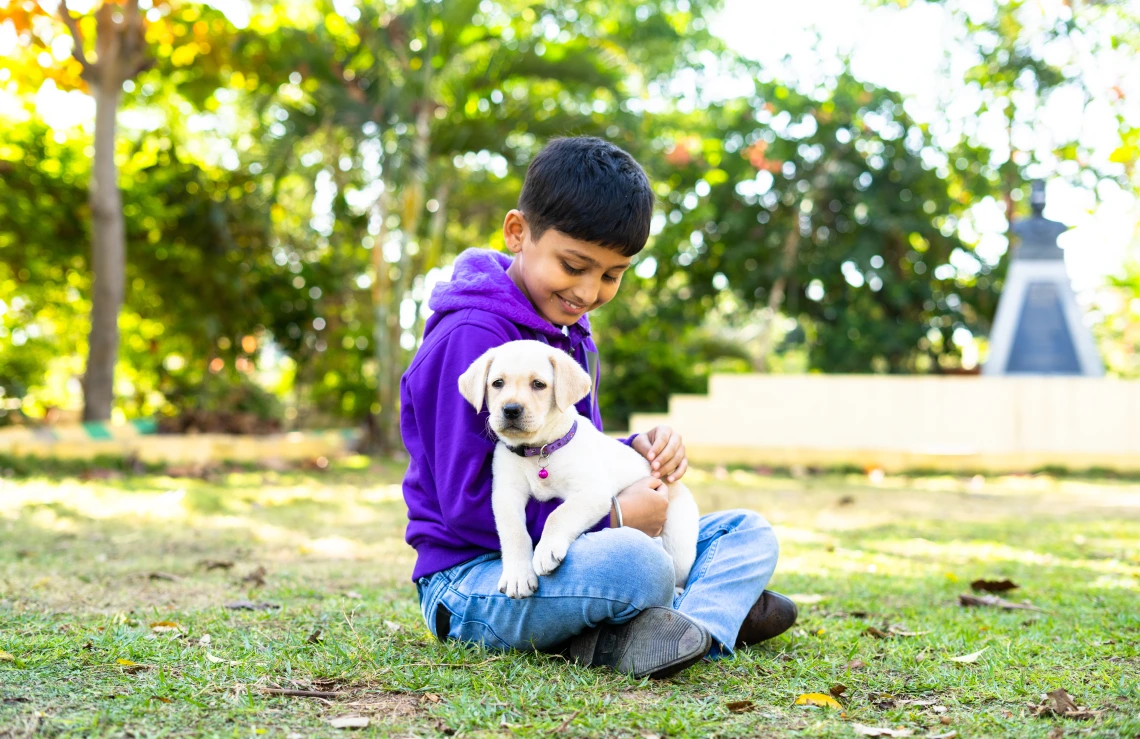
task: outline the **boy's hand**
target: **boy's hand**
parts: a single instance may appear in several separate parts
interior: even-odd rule
[[[624,527],[636,528],[651,537],[659,536],[665,524],[669,505],[667,488],[663,481],[654,477],[648,477],[640,480],[618,493],[617,501],[621,508]],[[610,526],[617,527],[616,512],[611,509]]]
[[[643,434],[637,434],[631,446],[650,462],[652,473],[655,477],[662,478],[671,483],[681,479],[688,467],[686,453],[680,435],[667,425],[660,425]]]

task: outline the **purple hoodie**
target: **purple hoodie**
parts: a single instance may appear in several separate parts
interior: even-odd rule
[[[418,553],[412,577],[414,581],[500,548],[491,505],[491,462],[496,441],[488,429],[488,411],[476,412],[458,391],[458,377],[485,351],[510,341],[524,339],[541,341],[570,353],[594,380],[594,391],[576,405],[578,412],[601,430],[601,417],[596,402],[599,370],[597,354],[586,315],[568,328],[568,335],[541,317],[506,272],[512,258],[504,254],[484,249],[467,249],[455,261],[452,280],[435,286],[428,305],[434,312],[426,324],[423,343],[401,381],[401,433],[411,460],[402,485],[409,518],[405,539]],[[533,544],[539,540],[547,517],[560,504],[559,500],[540,502],[532,498],[527,505],[527,525]],[[608,515],[592,529],[608,527]]]

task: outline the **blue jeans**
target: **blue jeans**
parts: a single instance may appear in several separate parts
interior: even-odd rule
[[[604,622],[624,623],[651,605],[672,607],[705,626],[715,640],[709,656],[731,655],[743,619],[766,587],[775,569],[779,548],[770,524],[758,514],[747,510],[729,510],[701,517],[696,558],[686,588],[679,594],[675,592],[673,564],[658,541],[633,528],[605,529],[580,536],[571,546],[564,561],[553,574],[539,578],[538,592],[526,599],[511,599],[497,591],[501,570],[500,553],[489,553],[417,581],[422,612],[429,629],[436,637],[483,644],[489,648],[545,651],[555,648],[581,632]],[[450,613],[450,628],[447,634],[436,633],[437,609],[442,604]]]

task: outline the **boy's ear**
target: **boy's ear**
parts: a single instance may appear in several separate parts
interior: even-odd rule
[[[482,412],[489,369],[496,350],[494,348],[487,351],[472,363],[466,371],[459,377],[458,384],[459,392],[474,408],[478,412]]]
[[[551,350],[550,358],[554,371],[554,396],[555,404],[561,413],[569,407],[585,397],[590,393],[592,386],[591,378],[568,354],[559,350]]]

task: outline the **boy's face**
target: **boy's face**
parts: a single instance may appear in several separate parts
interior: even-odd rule
[[[507,273],[534,306],[541,316],[555,325],[569,325],[575,323],[586,313],[605,304],[615,296],[625,270],[630,266],[630,258],[595,244],[574,239],[554,229],[548,229],[536,242],[522,213],[513,209],[507,214],[504,225],[506,244],[515,257]]]

